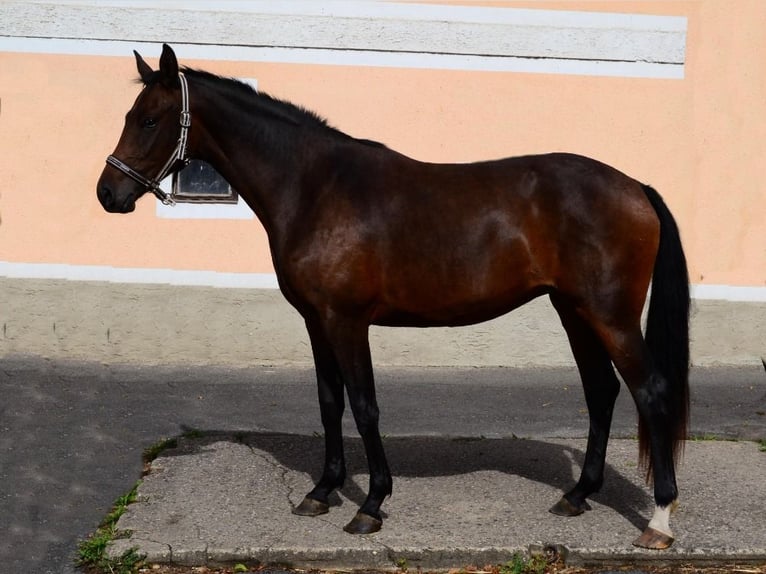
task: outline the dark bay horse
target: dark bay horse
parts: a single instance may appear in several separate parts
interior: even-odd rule
[[[381,440],[368,337],[369,326],[460,326],[495,318],[541,295],[548,295],[566,330],[584,388],[591,423],[580,480],[550,511],[570,517],[589,509],[587,498],[601,488],[613,408],[620,386],[613,365],[625,381],[639,412],[639,455],[654,483],[655,514],[634,545],[661,549],[674,541],[668,519],[677,499],[675,465],[686,435],[688,413],[689,293],[687,269],[676,223],[657,191],[604,164],[581,156],[562,153],[519,157],[470,164],[442,165],[416,161],[374,142],[354,138],[332,128],[311,112],[259,92],[238,81],[179,66],[172,50],[165,44],[156,72],[136,53],[137,68],[144,87],[126,117],[124,131],[97,184],[97,198],[108,212],[128,213],[148,190],[169,202],[157,182],[193,157],[208,162],[231,183],[265,226],[281,292],[305,319],[315,361],[321,417],[325,432],[325,459],[322,477],[294,512],[303,516],[328,513],[328,496],[343,485],[346,475],[341,424],[346,394],[366,451],[370,477],[368,496],[345,530],[352,533],[370,533],[381,529],[380,506],[392,490],[392,480]],[[641,329],[641,314],[651,281],[651,294],[645,337]]]

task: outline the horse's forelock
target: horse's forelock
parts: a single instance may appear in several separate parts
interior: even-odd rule
[[[149,86],[158,83],[161,77],[161,72],[158,70],[152,72],[148,78],[144,78],[140,76],[133,79],[134,83],[139,84],[145,86]]]

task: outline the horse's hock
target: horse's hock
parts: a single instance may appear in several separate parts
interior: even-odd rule
[[[238,366],[261,364],[312,364],[311,352],[303,321],[276,289],[239,289],[38,279],[0,278],[3,300],[0,309],[0,355],[37,355],[51,358],[151,364],[215,364]],[[536,367],[575,366],[562,326],[547,297],[542,297],[498,319],[471,327],[416,329],[373,327],[371,333],[372,352],[377,366],[515,366]],[[713,300],[694,300],[692,310],[692,363],[697,366],[757,364],[766,354],[766,303]]]

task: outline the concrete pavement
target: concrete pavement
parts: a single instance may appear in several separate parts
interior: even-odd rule
[[[462,439],[446,437],[389,437],[385,442],[396,477],[393,497],[384,504],[384,530],[369,536],[352,536],[341,530],[364,498],[367,479],[360,440],[352,440],[348,447],[353,463],[350,479],[328,514],[317,518],[296,517],[289,511],[311,487],[311,477],[321,456],[322,438],[296,435],[254,434],[235,437],[221,436],[189,439],[157,460],[139,490],[139,499],[120,520],[117,527],[132,531],[132,537],[114,544],[115,555],[134,546],[151,561],[196,565],[226,562],[252,562],[286,564],[298,568],[343,569],[392,569],[400,565],[427,570],[504,563],[516,552],[552,547],[567,553],[567,564],[614,562],[655,563],[659,560],[704,563],[766,561],[766,456],[753,442],[697,442],[689,444],[681,471],[682,505],[671,523],[678,538],[671,550],[663,552],[640,550],[629,544],[645,526],[653,511],[652,499],[636,467],[637,448],[634,440],[616,440],[610,447],[606,486],[593,500],[593,510],[573,519],[550,515],[547,510],[576,479],[586,443],[577,439]]]
[[[651,498],[635,466],[635,412],[627,392],[621,393],[616,412],[609,454],[607,482],[588,514],[569,520],[548,515],[547,509],[574,480],[583,451],[587,420],[576,370],[389,368],[376,371],[385,443],[394,475],[394,494],[382,508],[387,514],[382,533],[360,538],[342,533],[341,528],[353,515],[366,490],[365,460],[350,417],[346,416],[349,481],[328,515],[314,519],[292,516],[289,508],[303,497],[321,464],[321,429],[311,368],[257,367],[245,369],[120,366],[5,357],[0,363],[0,462],[0,572],[70,572],[76,543],[94,529],[115,498],[127,491],[141,475],[141,450],[163,438],[176,436],[191,428],[203,431],[202,437],[186,439],[155,461],[140,490],[140,498],[118,525],[133,530],[133,536],[119,545],[136,545],[151,558],[191,562],[232,559],[289,562],[295,565],[389,567],[403,559],[411,566],[436,567],[506,561],[513,550],[555,543],[570,551],[570,560],[635,557],[693,560],[765,560],[764,480],[766,455],[753,442],[690,442],[680,474],[682,506],[672,522],[679,540],[668,554],[641,554],[629,545],[651,515]],[[766,438],[766,377],[760,364],[749,367],[693,370],[692,377],[692,432],[713,437],[752,439]]]

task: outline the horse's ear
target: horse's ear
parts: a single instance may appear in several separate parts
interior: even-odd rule
[[[161,82],[168,87],[174,87],[179,85],[178,72],[179,74],[179,68],[176,56],[173,50],[167,44],[163,44],[163,48],[160,60],[160,64]]]
[[[138,52],[134,50],[134,53],[136,60],[137,67],[140,77],[144,84],[147,84],[153,73],[153,71]]]

